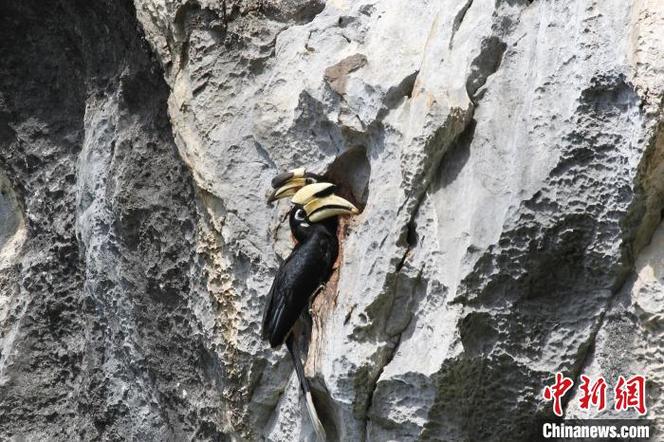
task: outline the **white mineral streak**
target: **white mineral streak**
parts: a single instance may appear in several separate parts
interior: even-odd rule
[[[650,377],[650,410],[662,410],[661,322],[662,286],[662,231],[636,259],[661,219],[664,147],[660,128],[664,65],[664,5],[656,0],[628,2],[621,0],[555,2],[507,0],[413,1],[304,1],[264,2],[135,0],[139,19],[164,68],[170,89],[169,112],[179,153],[190,168],[213,230],[201,236],[200,250],[213,256],[207,290],[220,305],[217,315],[199,314],[223,368],[219,383],[229,399],[224,406],[224,431],[242,439],[307,440],[313,436],[286,353],[270,351],[259,337],[262,307],[279,260],[291,247],[286,225],[279,226],[288,204],[272,209],[264,204],[272,175],[296,166],[335,173],[366,206],[362,214],[348,221],[337,285],[320,294],[313,307],[314,327],[307,368],[328,434],[334,440],[526,440],[538,431],[536,418],[550,414],[550,405],[541,400],[541,390],[557,369],[578,377],[580,367],[595,372],[610,364],[626,374],[643,371]],[[352,161],[333,161],[347,154]]]
[[[25,228],[25,221],[22,213],[15,193],[6,177],[0,174],[0,269],[4,269],[12,263],[15,256],[20,249],[26,235]],[[0,308],[2,308],[2,303],[0,303]]]

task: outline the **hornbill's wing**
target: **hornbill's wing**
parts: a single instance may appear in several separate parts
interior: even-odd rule
[[[304,243],[298,244],[290,255],[278,270],[269,293],[270,300],[263,319],[263,338],[269,341],[272,347],[280,346],[283,342],[317,288],[328,278],[334,261],[332,247],[328,241],[312,238]]]
[[[270,332],[273,327],[275,312],[277,309],[282,310],[285,306],[284,302],[279,303],[275,294],[277,286],[283,286],[283,282],[285,278],[285,269],[286,265],[294,254],[292,252],[279,267],[276,274],[267,297],[269,301],[267,306],[264,310],[262,324],[262,340],[269,340]],[[281,304],[278,308],[277,304]]]

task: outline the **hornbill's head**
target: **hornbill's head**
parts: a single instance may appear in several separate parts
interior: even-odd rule
[[[334,194],[336,186],[330,183],[316,183],[305,186],[296,192],[292,199],[292,203],[297,206],[302,207],[309,221],[314,223],[319,222],[331,217],[341,215],[351,215],[358,214],[359,210],[350,202],[345,199]]]
[[[282,198],[293,196],[297,191],[305,186],[322,181],[322,176],[311,172],[308,172],[302,167],[278,174],[273,178],[271,183],[274,190],[268,198],[268,203],[269,203]]]
[[[294,206],[291,212],[290,221],[291,229],[297,238],[301,232],[302,233],[313,223],[319,223],[325,221],[326,228],[333,229],[336,233],[336,218],[330,219],[340,215],[352,215],[360,212],[351,202],[334,194],[336,186],[330,183],[315,183],[303,187],[295,193],[292,199]]]

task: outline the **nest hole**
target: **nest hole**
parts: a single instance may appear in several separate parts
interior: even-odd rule
[[[349,149],[336,158],[328,168],[325,177],[337,186],[336,194],[350,201],[363,211],[368,200],[369,194],[368,186],[371,173],[371,169],[369,161],[366,154],[366,148],[362,146],[358,146]]]

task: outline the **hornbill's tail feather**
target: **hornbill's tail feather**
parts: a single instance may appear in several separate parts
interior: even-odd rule
[[[292,359],[300,384],[305,396],[306,407],[311,422],[313,426],[319,442],[326,442],[326,436],[324,428],[318,416],[312,397],[309,385],[307,379],[305,378],[303,365],[294,347],[293,335],[290,333],[286,340],[286,344]]]

